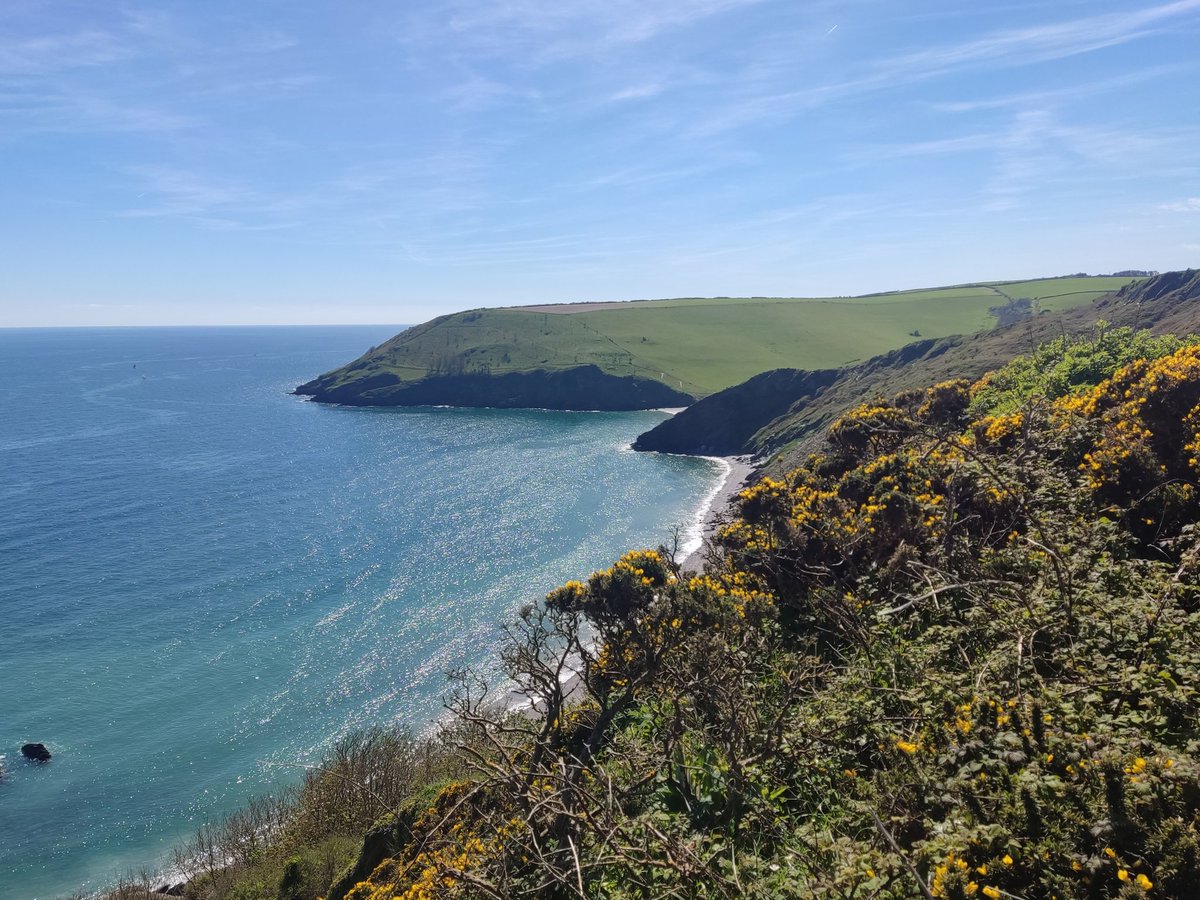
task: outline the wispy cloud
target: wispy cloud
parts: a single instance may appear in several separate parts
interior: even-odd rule
[[[1045,25],[998,31],[958,43],[946,43],[896,55],[867,66],[866,74],[845,80],[812,84],[790,90],[733,95],[720,113],[695,128],[698,135],[713,134],[753,123],[785,120],[806,109],[812,109],[971,70],[1006,69],[1045,63],[1149,37],[1179,18],[1200,12],[1200,0],[1180,0],[1129,12],[1099,14]]]
[[[1172,212],[1193,213],[1200,213],[1200,197],[1191,197],[1184,200],[1159,204],[1158,209]]]
[[[439,97],[459,113],[468,113],[494,106],[503,102],[521,102],[537,105],[541,100],[541,94],[536,90],[518,88],[494,78],[485,77],[476,72],[469,71],[460,79],[450,83],[439,91]]]
[[[351,233],[359,243],[379,245],[394,240],[395,234],[409,231],[445,233],[459,217],[483,207],[488,200],[484,179],[490,170],[487,147],[460,149],[447,146],[438,152],[402,157],[383,157],[335,168],[301,186],[247,161],[240,167],[201,162],[193,166],[164,164],[128,166],[124,174],[129,186],[128,201],[115,216],[125,219],[170,218],[187,220],[216,228],[250,230],[279,230],[306,226],[334,233]]]
[[[452,4],[448,23],[451,30],[483,40],[488,46],[499,47],[504,39],[538,40],[543,46],[542,60],[559,59],[566,53],[590,49],[594,51],[617,44],[634,44],[650,40],[664,33],[694,24],[715,15],[763,2],[759,0],[664,0],[651,4],[638,0],[575,0],[567,4],[556,0],[510,0],[498,3],[483,4],[460,1]]]
[[[984,152],[1037,142],[1092,162],[1143,166],[1156,155],[1171,155],[1168,151],[1185,151],[1197,135],[1197,128],[1133,130],[1094,124],[1068,124],[1050,107],[1033,107],[1015,112],[1008,126],[937,139],[870,145],[850,151],[848,156],[858,162],[872,163],[888,159]]]
[[[227,14],[216,24],[229,29],[218,42],[179,11],[132,6],[106,12],[101,5],[75,17],[92,25],[78,26],[33,4],[32,9],[18,12],[3,23],[7,32],[0,41],[0,112],[4,125],[0,139],[16,140],[29,133],[111,133],[174,134],[202,123],[215,100],[250,99],[258,103],[311,88],[323,77],[311,71],[282,71],[270,58],[299,45],[298,39],[283,30],[254,22],[236,22]]]
[[[10,37],[0,43],[0,74],[15,75],[44,75],[52,72],[101,66],[131,58],[136,51],[117,34],[102,30],[85,30],[71,32],[14,38]]]
[[[1032,106],[1049,106],[1073,103],[1088,97],[1138,85],[1157,79],[1180,75],[1200,69],[1200,63],[1190,65],[1172,64],[1151,66],[1106,78],[1097,79],[1056,89],[1020,92],[960,101],[929,101],[928,106],[935,111],[950,113],[969,113],[1010,108],[1028,108]]]
[[[240,98],[260,103],[265,100],[296,95],[311,90],[318,85],[329,82],[326,77],[313,73],[294,73],[292,74],[242,78],[233,78],[189,84],[184,92],[189,99],[222,97],[221,98]]]
[[[259,194],[246,187],[226,181],[219,181],[200,173],[170,166],[140,166],[130,172],[144,188],[138,198],[149,198],[151,202],[125,212],[124,217],[196,216],[234,207],[242,207],[262,199]]]
[[[692,165],[632,165],[618,170],[605,172],[586,179],[579,185],[580,189],[590,190],[634,187],[644,189],[652,185],[673,182],[708,174],[729,164],[727,160],[711,160],[713,161]]]
[[[1007,210],[1018,206],[1025,194],[1044,186],[1063,163],[1062,155],[1050,139],[1055,127],[1053,117],[1047,111],[1030,111],[1018,115],[1007,133],[995,142],[995,167],[991,178],[985,189],[985,195],[989,197],[984,208],[991,211]]]
[[[1110,183],[1121,178],[1169,177],[1175,169],[1181,176],[1200,161],[1200,150],[1193,149],[1200,132],[1195,127],[1135,129],[1066,122],[1051,108],[1033,108],[1016,111],[1005,126],[937,139],[873,145],[856,148],[846,156],[859,166],[872,166],[898,160],[966,154],[979,158],[985,174],[980,182],[986,210],[1014,209],[1034,195],[1067,184],[1095,181]]]
[[[41,133],[80,134],[91,133],[172,134],[195,127],[201,123],[197,117],[159,106],[107,96],[87,87],[6,81],[0,83],[0,134],[0,140],[16,140],[28,135]]]
[[[623,88],[611,94],[608,99],[615,102],[646,99],[660,94],[667,88],[663,82],[657,83],[642,83]]]
[[[530,264],[558,264],[600,259],[611,255],[611,247],[598,245],[594,236],[578,235],[558,235],[550,237],[504,240],[475,240],[466,244],[426,238],[416,238],[400,241],[397,245],[408,258],[423,265],[436,266],[482,266]]]
[[[980,38],[926,49],[894,58],[881,67],[880,76],[914,77],[923,78],[968,66],[985,65],[1027,65],[1084,53],[1149,36],[1156,27],[1181,16],[1200,11],[1200,0],[1177,0],[1169,3],[1127,12],[1102,14],[1046,25],[998,31]]]
[[[980,230],[972,265],[996,251],[995,235],[1017,222],[1044,225],[1036,248],[1029,228],[1007,239],[1007,260],[1062,239],[1084,245],[1081,229],[1107,218],[1157,229],[1172,249],[1194,238],[1200,130],[1189,105],[1200,64],[1187,43],[1200,29],[1200,0],[987,0],[971,6],[944,0],[446,0],[434,4],[368,0],[347,11],[326,3],[271,8],[219,0],[204,5],[21,0],[0,11],[0,148],[11,167],[0,206],[13,224],[51,208],[85,211],[72,226],[106,254],[135,253],[131,237],[164,220],[163,240],[186,259],[188,229],[246,231],[245,245],[330,272],[352,260],[364,284],[390,296],[397,283],[449,304],[447,283],[520,293],[542,278],[542,299],[589,294],[644,296],[649,292],[787,290],[787,281],[824,270],[823,283],[850,290],[896,286],[858,281],[856,273],[966,266],[964,233]],[[41,283],[31,260],[22,286]]]
[[[405,206],[416,207],[419,200],[432,200],[435,193],[445,212],[461,211],[478,205],[484,179],[491,168],[489,147],[482,144],[474,147],[458,147],[451,145],[429,147],[425,153],[370,159],[351,165],[329,179],[326,187],[335,194],[365,196],[386,203],[405,198],[411,200]]]

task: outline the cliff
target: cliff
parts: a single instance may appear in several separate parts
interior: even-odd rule
[[[422,406],[435,405],[500,408],[537,408],[563,410],[628,410],[686,406],[694,401],[694,397],[649,378],[609,375],[593,364],[552,371],[543,369],[494,375],[478,373],[430,376],[417,381],[403,381],[393,373],[379,373],[360,380],[338,382],[326,376],[299,386],[294,393],[322,402],[359,406]]]
[[[633,446],[635,450],[714,455],[733,455],[746,452],[746,436],[753,434],[777,418],[786,414],[795,406],[815,396],[839,377],[839,370],[820,370],[812,372],[793,369],[780,369],[760,374],[741,384],[701,399],[692,406],[639,437]]]
[[[1128,277],[1069,277],[1017,282],[981,283],[853,297],[720,297],[474,309],[443,316],[405,330],[346,365],[326,373],[298,389],[318,401],[362,405],[449,405],[623,409],[686,404],[773,370],[834,370],[904,346],[916,335],[929,339],[993,328],[998,319],[1031,314],[1038,307],[1059,310],[1083,305],[1130,282]],[[769,398],[779,394],[775,385],[761,385]],[[593,369],[618,380],[599,379]],[[661,392],[649,383],[665,386],[672,391]]]

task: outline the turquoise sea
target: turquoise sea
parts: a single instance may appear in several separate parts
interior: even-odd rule
[[[720,472],[706,460],[632,453],[626,446],[664,414],[424,409],[349,409],[316,405],[287,394],[293,386],[353,358],[398,330],[397,327],[0,330],[0,755],[0,900],[29,900],[98,889],[120,873],[155,866],[201,823],[298,776],[339,734],[372,723],[405,723],[418,732],[438,717],[447,668],[490,664],[502,625],[522,603],[608,563],[626,548],[663,542],[674,524],[692,527]],[[55,758],[41,767],[20,759],[26,741],[45,742]]]

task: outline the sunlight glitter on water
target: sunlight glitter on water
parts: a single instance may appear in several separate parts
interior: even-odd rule
[[[9,775],[0,782],[0,900],[61,894],[98,885],[129,867],[153,866],[200,823],[297,776],[296,762],[312,761],[345,730],[393,721],[421,729],[439,713],[446,668],[491,663],[502,624],[520,604],[610,562],[627,548],[665,542],[673,525],[690,526],[718,476],[708,460],[615,452],[663,417],[661,413],[594,414],[479,410],[384,410],[325,408],[287,395],[287,388],[353,357],[395,329],[333,329],[153,329],[0,332],[5,431],[0,449],[0,553],[6,574],[0,585],[0,747]],[[47,742],[56,757],[45,767],[27,766],[12,753],[26,740]]]

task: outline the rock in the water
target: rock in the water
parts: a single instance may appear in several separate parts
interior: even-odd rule
[[[27,743],[22,746],[21,750],[22,754],[25,758],[39,762],[49,761],[52,755],[43,743]]]

